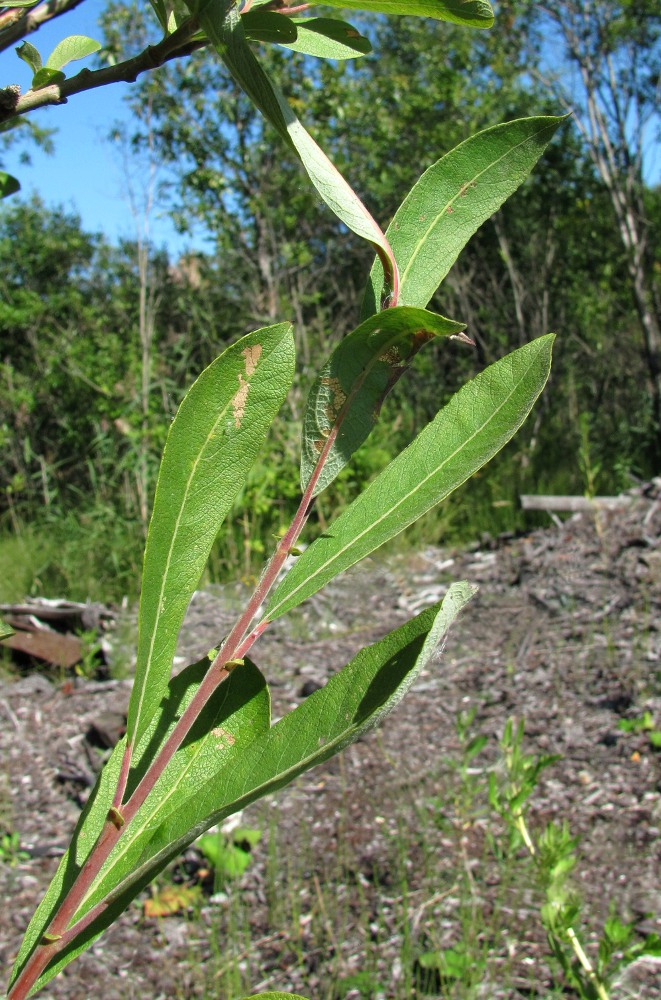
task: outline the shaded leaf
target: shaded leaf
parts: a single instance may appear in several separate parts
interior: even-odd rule
[[[390,15],[411,15],[444,20],[463,25],[484,28],[490,27],[494,20],[492,6],[485,0],[324,0],[324,6],[366,11]]]
[[[57,83],[61,83],[66,78],[64,73],[59,70],[45,66],[38,70],[34,75],[31,84],[32,89],[35,90]]]
[[[87,36],[81,35],[72,35],[61,41],[54,49],[46,61],[45,68],[60,70],[70,62],[82,59],[100,50],[102,44]]]
[[[11,175],[3,171],[0,171],[0,199],[3,199],[19,191],[21,186],[18,180]]]
[[[140,608],[136,674],[129,707],[127,734],[130,743],[139,740],[163,696],[169,678],[179,629],[220,527],[240,491],[274,417],[280,407],[293,380],[295,358],[291,324],[283,323],[251,333],[230,347],[203,372],[185,396],[169,432],[160,469],[145,554]]]
[[[386,232],[400,271],[399,304],[425,307],[472,235],[525,180],[564,118],[545,116],[518,120],[489,128],[466,140],[428,168],[411,190],[398,210]],[[372,268],[362,308],[363,317],[373,314],[378,309],[384,280],[382,265],[377,258]]]
[[[241,23],[248,39],[270,43],[280,43],[295,42],[297,37],[297,28],[292,19],[271,11],[251,11],[241,17]]]
[[[296,41],[292,43],[281,42],[285,47],[314,57],[341,60],[352,59],[372,52],[371,42],[354,27],[345,21],[328,18],[306,18],[293,20],[298,29]]]
[[[15,50],[18,56],[29,65],[34,74],[42,68],[42,59],[40,54],[36,47],[27,41],[23,41]]]
[[[367,488],[326,531],[309,546],[297,560],[270,598],[264,620],[273,620],[296,606],[316,592],[334,577],[356,563],[395,536],[451,493],[499,451],[521,425],[544,386],[549,373],[553,335],[548,335],[525,345],[484,370],[461,389],[416,438]]]
[[[460,332],[464,325],[424,310],[405,307],[385,310],[369,319],[343,339],[319,373],[310,391],[304,416],[301,467],[301,487],[305,490],[325,449],[324,465],[312,495],[316,496],[333,480],[368,436],[378,418],[379,409],[386,395],[401,375],[413,354],[428,340],[436,336],[447,336]]]
[[[210,775],[242,756],[250,742],[268,730],[270,715],[268,690],[260,671],[246,659],[245,665],[234,670],[228,679],[216,689],[184,743],[175,754],[156,786],[156,793],[149,796],[130,824],[125,828],[115,851],[100,874],[102,879],[111,865],[117,881],[129,875],[133,858],[131,850],[138,838],[138,854],[150,837],[148,825],[161,808],[166,811],[173,797],[196,793]],[[43,900],[32,919],[19,952],[12,978],[18,974],[51,921],[59,901],[69,890],[103,828],[117,783],[126,741],[121,739],[102,772],[77,825],[72,841]],[[156,748],[165,740],[206,674],[212,661],[206,658],[184,669],[170,684],[167,695],[137,748],[128,791],[132,791],[153,759]],[[48,981],[90,944],[131,900],[165,866],[166,861],[152,868],[148,877],[140,881],[117,910],[110,909],[102,926],[93,925],[56,958],[39,980],[40,986]],[[196,816],[187,821],[184,815],[182,828],[172,828],[180,837]],[[231,734],[233,742],[222,734]]]

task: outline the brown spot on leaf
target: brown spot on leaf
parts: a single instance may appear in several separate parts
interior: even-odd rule
[[[246,381],[241,373],[239,373],[239,388],[232,400],[232,406],[235,428],[239,430],[245,411],[245,407],[248,395],[250,384]]]
[[[245,359],[246,372],[246,376],[250,377],[255,371],[263,349],[261,344],[256,344],[251,347],[244,349],[242,353]]]
[[[234,735],[222,727],[217,727],[212,730],[212,734],[218,742],[218,748],[227,749],[234,745],[236,741]]]
[[[321,383],[329,388],[330,394],[330,398],[325,410],[327,418],[332,425],[335,422],[341,408],[344,404],[346,400],[346,395],[338,379],[333,377],[326,377],[321,379]]]

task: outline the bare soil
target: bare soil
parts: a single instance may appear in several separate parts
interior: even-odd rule
[[[526,718],[526,752],[562,756],[543,773],[530,808],[529,825],[538,833],[548,821],[567,822],[579,841],[575,881],[588,951],[612,906],[639,934],[661,933],[660,831],[661,756],[644,732],[623,732],[617,724],[649,712],[661,729],[661,482],[639,490],[626,510],[584,515],[520,538],[501,538],[462,552],[431,550],[361,567],[307,603],[296,617],[276,623],[255,656],[271,684],[277,718],[358,651],[440,596],[451,579],[478,582],[479,594],[453,631],[445,649],[381,728],[269,801],[248,809],[243,822],[264,831],[251,865],[240,879],[203,899],[194,911],[157,919],[144,916],[144,897],[92,948],[41,993],[44,997],[80,1000],[101,994],[105,1000],[224,997],[268,989],[291,990],[313,998],[403,997],[422,993],[412,977],[420,953],[469,941],[476,955],[471,985],[426,984],[435,995],[521,998],[569,995],[551,961],[538,914],[543,897],[524,852],[506,862],[497,856],[507,839],[500,822],[489,815],[485,779],[499,761],[498,741],[508,718]],[[0,788],[0,827],[18,834],[21,856],[0,858],[0,959],[8,971],[27,923],[66,846],[103,754],[103,745],[118,737],[130,689],[128,681],[68,681],[32,674],[0,684],[0,748],[6,780]],[[187,662],[217,643],[243,594],[239,587],[212,588],[196,595],[182,634],[178,662]],[[661,965],[641,961],[620,976],[611,997],[661,998]],[[469,735],[486,735],[486,748],[462,769],[457,717],[474,710]],[[172,878],[191,878],[201,862],[193,850]]]

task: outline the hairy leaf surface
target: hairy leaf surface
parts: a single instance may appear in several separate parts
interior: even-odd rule
[[[523,422],[542,389],[549,375],[553,335],[548,335],[526,345],[487,368],[462,388],[416,438],[367,488],[328,529],[305,550],[276,589],[268,604],[264,620],[273,620],[298,605],[337,575],[356,563],[395,536],[442,500],[480,468],[507,443]]]
[[[239,492],[292,382],[295,358],[291,324],[283,323],[251,333],[230,347],[203,372],[186,395],[170,429],[161,464],[145,554],[140,610],[136,675],[129,708],[127,735],[130,742],[139,741],[166,690],[178,635],[188,604],[202,574],[218,530]]]
[[[564,118],[546,116],[517,120],[487,129],[466,140],[428,168],[413,187],[396,213],[386,233],[400,270],[400,304],[425,307],[472,235],[493,214],[527,177]],[[377,258],[370,274],[362,310],[363,318],[378,310],[383,284],[383,268]]]
[[[305,491],[323,452],[324,464],[312,495],[316,496],[333,480],[368,436],[377,420],[380,407],[386,395],[401,375],[413,354],[430,338],[455,334],[464,329],[464,325],[424,310],[407,307],[386,310],[370,318],[342,340],[316,378],[309,395],[304,416],[301,467],[301,486]]]

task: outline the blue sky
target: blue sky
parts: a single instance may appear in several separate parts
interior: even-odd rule
[[[126,191],[126,179],[121,150],[107,138],[114,123],[129,118],[123,99],[131,88],[127,83],[114,85],[74,96],[67,105],[42,109],[32,116],[39,124],[57,130],[54,138],[55,152],[50,156],[30,146],[31,166],[20,163],[20,152],[11,150],[4,158],[4,168],[21,181],[23,198],[37,192],[50,207],[61,205],[78,213],[86,230],[103,232],[112,242],[122,237],[135,239],[136,231]],[[76,10],[55,19],[30,37],[45,58],[57,43],[70,34],[85,34],[101,40],[97,22],[107,0],[85,0]],[[174,256],[191,244],[191,238],[178,235],[169,220],[156,209],[150,223],[152,240],[158,245],[167,245]],[[2,63],[1,84],[18,83],[28,90],[31,74],[28,67],[11,48],[0,56]],[[658,183],[661,173],[658,141],[653,141],[647,163],[647,182]],[[70,72],[78,71],[74,63]]]
[[[80,214],[85,230],[102,232],[113,241],[123,237],[134,239],[136,232],[126,191],[126,181],[121,150],[107,138],[114,122],[128,119],[128,112],[122,100],[131,87],[127,83],[114,85],[76,95],[65,105],[41,109],[32,116],[39,125],[58,130],[53,138],[56,151],[50,156],[30,145],[25,147],[30,156],[31,166],[20,164],[20,150],[10,150],[4,157],[4,168],[19,179],[22,189],[21,198],[37,192],[51,208],[59,204]],[[101,41],[101,35],[96,22],[105,5],[105,0],[87,0],[74,11],[57,18],[28,37],[45,59],[57,43],[70,34],[84,34]],[[2,84],[19,83],[24,91],[29,87],[31,72],[26,64],[17,57],[13,47],[2,54]],[[156,209],[150,225],[154,242],[159,245],[166,244],[174,251],[184,250],[187,241],[177,234],[167,218],[159,217]],[[72,75],[80,67],[93,64],[93,59],[70,66]]]

